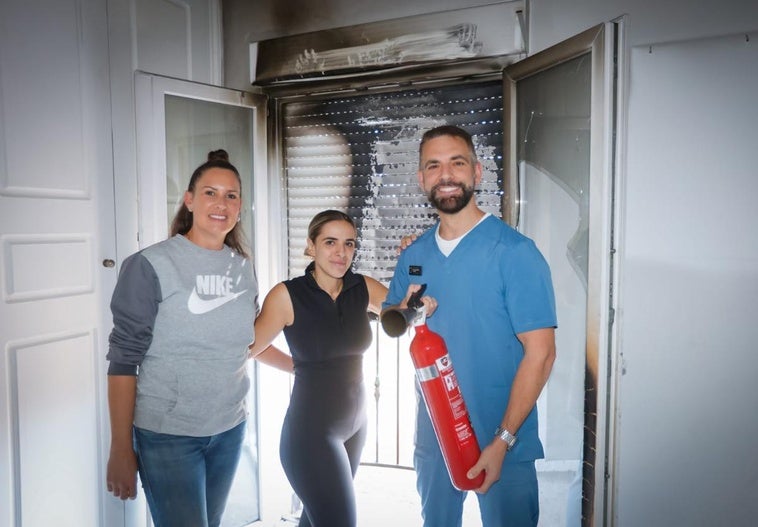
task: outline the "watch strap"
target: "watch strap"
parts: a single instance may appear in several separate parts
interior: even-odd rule
[[[506,443],[506,448],[509,452],[513,448],[518,438],[506,429],[501,426],[498,426],[495,432],[495,436]]]

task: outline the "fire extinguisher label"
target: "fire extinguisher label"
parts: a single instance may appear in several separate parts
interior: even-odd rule
[[[452,411],[454,419],[459,419],[467,415],[467,410],[461,393],[458,387],[454,372],[443,377],[447,391],[450,407]]]
[[[456,434],[459,442],[463,443],[470,439],[474,437],[472,428],[468,422],[460,422],[455,424],[455,428]]]
[[[445,387],[450,407],[451,408],[454,420],[458,420],[467,416],[467,411],[457,380],[450,357],[446,354],[435,361],[436,368],[438,369]],[[463,435],[459,429],[457,433],[460,439],[465,439],[465,432]]]
[[[448,354],[447,354],[437,359],[436,359],[435,363],[440,372],[444,375],[448,370],[452,370],[452,362]]]

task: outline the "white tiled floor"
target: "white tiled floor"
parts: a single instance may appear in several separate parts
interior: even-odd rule
[[[418,527],[422,525],[419,500],[415,487],[415,473],[409,470],[369,466],[360,466],[355,481],[359,527],[386,527],[391,526]],[[565,489],[573,476],[566,471],[540,474],[540,526],[549,527],[563,527],[566,523],[566,506]],[[464,505],[463,527],[482,527],[475,495],[470,493]],[[292,527],[297,523],[283,518],[275,527]]]
[[[419,499],[415,486],[415,474],[412,470],[367,466],[361,466],[357,473],[355,483],[359,523],[359,527],[386,527],[390,526],[417,527],[422,525]],[[464,527],[481,527],[475,496],[471,493],[464,504]]]

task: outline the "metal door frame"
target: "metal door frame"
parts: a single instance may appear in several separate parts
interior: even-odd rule
[[[591,376],[585,384],[585,418],[582,499],[582,525],[612,524],[613,452],[613,439],[616,420],[616,354],[614,317],[619,299],[613,285],[618,283],[618,267],[616,258],[618,202],[614,197],[619,171],[618,158],[620,135],[618,131],[623,114],[620,103],[623,72],[623,28],[621,20],[595,26],[577,35],[505,68],[504,73],[504,158],[505,185],[503,217],[512,226],[518,225],[520,210],[516,107],[518,82],[581,55],[590,54],[592,63],[591,81],[589,250],[588,255],[586,370]]]

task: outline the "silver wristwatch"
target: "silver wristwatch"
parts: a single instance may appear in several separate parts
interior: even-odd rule
[[[495,435],[500,439],[506,443],[507,447],[506,448],[509,452],[514,446],[517,440],[517,437],[509,432],[508,430],[500,426],[495,430]]]

